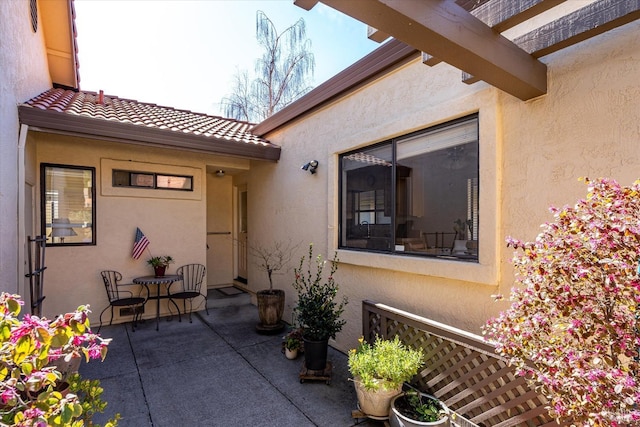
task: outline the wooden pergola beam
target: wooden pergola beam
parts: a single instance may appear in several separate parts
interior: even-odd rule
[[[527,100],[545,94],[547,89],[546,66],[457,5],[453,2],[401,0],[320,0],[325,4],[375,28],[415,48],[438,58],[522,100]],[[301,2],[309,2],[314,0],[295,0]]]
[[[369,26],[367,28],[367,38],[368,38],[373,41],[380,43],[384,41],[390,37],[389,35],[373,27]]]
[[[516,1],[510,0],[492,0],[470,11],[471,14],[498,32],[503,32],[556,6],[567,0],[520,0]]]
[[[521,0],[517,1],[509,0],[491,0],[474,9],[470,10],[469,13],[479,19],[495,31],[499,33],[503,32],[562,3],[567,0]],[[463,81],[466,83],[471,83],[481,80],[470,75],[469,73],[463,72]],[[435,65],[440,61],[435,58],[424,64],[431,65]]]
[[[514,42],[522,49],[537,58],[544,56],[580,42],[640,18],[640,0],[598,0],[578,10],[515,39]]]

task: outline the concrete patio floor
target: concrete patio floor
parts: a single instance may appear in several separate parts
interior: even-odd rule
[[[85,378],[99,378],[105,390],[103,397],[108,403],[105,413],[93,418],[101,424],[115,413],[121,413],[120,427],[229,426],[363,426],[383,426],[380,421],[352,418],[351,414],[357,403],[354,387],[349,378],[346,356],[330,347],[328,359],[334,364],[331,385],[323,381],[298,381],[303,359],[287,360],[281,352],[282,333],[273,335],[261,335],[254,329],[258,321],[257,308],[250,304],[209,309],[209,316],[203,311],[193,316],[193,322],[161,319],[159,332],[155,330],[155,321],[146,320],[132,333],[130,325],[103,326],[101,336],[113,339],[105,362],[93,361],[81,365],[80,372]]]

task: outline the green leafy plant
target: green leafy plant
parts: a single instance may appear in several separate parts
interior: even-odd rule
[[[471,220],[458,219],[454,222],[454,226],[453,228],[456,234],[455,239],[466,239],[466,232],[468,228],[469,232],[472,240],[472,226],[473,224]]]
[[[151,257],[147,262],[153,267],[166,267],[170,264],[174,262],[174,259],[170,256],[154,256],[156,257]]]
[[[304,331],[304,338],[311,340],[319,341],[331,338],[335,339],[336,334],[340,332],[346,321],[340,318],[348,301],[346,296],[339,302],[335,301],[339,287],[333,279],[338,267],[337,252],[330,262],[330,273],[324,283],[323,270],[326,262],[320,254],[314,258],[313,253],[313,245],[309,244],[308,257],[302,256],[298,267],[294,269],[295,273],[295,281],[292,285],[298,294],[298,301],[294,311],[297,319]],[[307,260],[306,273],[302,270]],[[313,272],[313,266],[315,266],[315,272]]]
[[[284,346],[291,351],[301,349],[303,342],[303,332],[301,328],[295,328],[290,331],[284,338]]]
[[[394,405],[401,414],[413,420],[423,422],[434,422],[439,420],[445,416],[446,414],[442,407],[441,403],[436,399],[413,390],[411,391],[407,391],[404,395],[397,398]]]
[[[397,389],[405,382],[409,381],[418,371],[423,364],[423,352],[421,348],[415,350],[404,345],[396,334],[393,340],[385,340],[377,336],[372,346],[361,337],[358,348],[349,350],[348,361],[349,370],[356,380],[361,382],[366,390],[376,390],[380,389],[389,390]]]
[[[104,412],[108,403],[101,399],[104,391],[99,380],[95,379],[84,379],[78,374],[74,374],[69,377],[69,391],[77,396],[79,402],[82,408],[82,413],[80,417],[85,426],[101,427],[97,424],[93,423],[92,419],[95,414]],[[119,413],[106,422],[104,427],[116,427],[121,417]]]
[[[35,426],[81,426],[82,407],[75,394],[62,395],[59,386],[63,375],[51,363],[57,360],[84,356],[87,362],[91,359],[105,358],[109,341],[91,332],[88,318],[89,306],[80,306],[76,311],[59,316],[52,321],[27,314],[19,318],[22,302],[19,295],[1,293],[0,301],[0,425]]]
[[[488,322],[483,329],[486,338],[497,344],[497,352],[506,357],[529,382],[549,400],[550,414],[560,420],[582,425],[613,426],[636,424],[640,418],[640,385],[638,381],[640,337],[639,305],[640,301],[640,281],[638,273],[640,254],[640,180],[627,188],[610,179],[586,180],[588,190],[586,198],[577,202],[574,207],[551,208],[555,221],[542,225],[542,231],[533,242],[526,243],[508,237],[508,244],[516,249],[514,260],[517,287],[512,290],[510,308]]]

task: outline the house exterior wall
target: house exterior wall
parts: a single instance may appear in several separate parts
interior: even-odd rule
[[[92,311],[91,322],[96,323],[101,310],[109,304],[100,275],[101,270],[118,270],[123,276],[123,283],[131,283],[135,277],[151,275],[153,271],[146,261],[151,256],[171,255],[175,260],[166,273],[174,274],[179,266],[190,263],[207,264],[207,162],[227,168],[245,169],[249,165],[247,160],[216,157],[190,152],[143,147],[40,132],[31,132],[27,143],[36,147],[38,180],[40,163],[48,163],[92,167],[96,167],[96,246],[47,246],[45,300],[42,313],[48,317],[71,310],[82,304],[90,304]],[[194,191],[190,192],[112,187],[111,182],[111,169],[124,167],[128,170],[157,172],[171,174],[192,174],[194,178]],[[136,261],[131,256],[136,227],[140,228],[150,241],[147,251]],[[146,305],[144,318],[155,317],[155,301]],[[231,193],[231,179],[222,181],[217,185],[229,187],[226,192]],[[221,200],[209,200],[212,210],[221,206]],[[168,314],[166,300],[161,302],[161,313]],[[113,322],[128,321],[130,317],[121,318],[116,314]],[[37,224],[40,220],[40,209],[37,209]],[[102,319],[108,321],[109,313]],[[38,183],[38,195],[42,191]]]
[[[480,251],[478,264],[340,250],[340,266],[335,277],[350,302],[344,315],[348,323],[333,344],[343,351],[354,346],[361,331],[361,301],[367,298],[476,333],[487,319],[506,307],[507,302],[495,303],[490,295],[508,292],[514,282],[510,259],[513,253],[504,243],[507,236],[533,241],[541,223],[552,219],[547,207],[571,204],[586,194],[586,186],[577,179],[582,176],[614,178],[626,185],[637,179],[640,168],[640,22],[637,21],[541,59],[548,65],[548,94],[524,103],[482,82],[468,86],[460,82],[460,72],[444,63],[431,68],[415,61],[309,115],[265,136],[271,141],[284,147],[279,165],[252,164],[249,183],[249,220],[252,242],[262,244],[291,237],[300,245],[294,266],[312,241],[317,252],[330,256],[337,247],[338,209],[338,154],[477,112],[479,116],[480,154]],[[276,286],[288,292],[284,320],[289,320],[296,297],[290,285],[294,274],[290,271],[276,278]],[[265,286],[260,272],[251,264],[248,284],[254,291]],[[300,166],[315,158],[321,163],[315,176],[300,170]]]
[[[17,293],[22,283],[21,266],[18,258],[23,249],[24,243],[20,241],[18,234],[18,216],[19,190],[18,179],[19,149],[18,145],[20,128],[18,118],[17,105],[51,87],[41,26],[35,34],[32,30],[30,20],[30,6],[28,1],[2,1],[0,5],[0,67],[0,251],[0,290]]]

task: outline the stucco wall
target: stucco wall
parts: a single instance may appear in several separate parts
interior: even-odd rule
[[[1,1],[0,6],[0,96],[0,290],[17,293],[21,284],[22,278],[18,271],[19,267],[18,255],[23,249],[23,242],[19,242],[17,225],[18,211],[18,152],[19,127],[17,105],[27,100],[51,87],[45,53],[42,29],[35,33],[31,30],[29,1]]]
[[[638,177],[640,169],[640,22],[635,22],[542,59],[549,67],[548,94],[533,100],[522,102],[481,82],[470,86],[461,83],[459,71],[443,63],[431,68],[416,61],[321,110],[267,136],[272,141],[284,147],[279,165],[253,165],[249,185],[249,219],[253,239],[262,244],[292,236],[301,243],[299,257],[309,242],[314,242],[318,252],[331,255],[337,246],[338,154],[476,112],[480,122],[480,261],[477,265],[451,261],[339,251],[341,264],[335,276],[350,301],[345,317],[347,324],[335,343],[342,351],[353,347],[361,331],[361,300],[371,299],[477,333],[484,322],[506,305],[493,302],[491,295],[499,291],[508,292],[514,281],[509,261],[513,253],[503,243],[508,235],[528,240],[535,239],[541,223],[551,219],[547,209],[551,205],[573,204],[587,189],[577,178],[607,176],[628,184]],[[293,273],[277,278],[277,285],[287,291],[287,321],[296,298],[290,286]],[[312,158],[321,161],[317,174],[311,175],[299,168]],[[253,265],[250,271],[250,286],[259,286],[252,280],[260,274]]]
[[[128,145],[32,131],[28,142],[37,148],[37,162],[96,167],[96,227],[97,245],[90,246],[47,247],[46,271],[45,275],[46,299],[42,309],[47,317],[73,309],[82,304],[90,304],[93,310],[91,321],[95,323],[100,312],[108,303],[100,275],[101,270],[111,269],[122,272],[124,283],[130,283],[136,277],[154,273],[146,261],[150,256],[171,255],[175,260],[166,274],[173,274],[180,265],[191,263],[207,264],[207,189],[206,166],[211,163],[240,169],[248,167],[248,161],[215,157],[202,154]],[[111,187],[111,168],[123,162],[132,165],[130,169],[172,174],[189,174],[194,176],[194,192],[185,192]],[[136,227],[140,228],[150,241],[149,249],[136,261],[131,256]],[[231,179],[220,181],[218,191],[231,193]],[[144,318],[155,316],[155,301],[146,306]],[[220,199],[210,200],[213,210],[222,206]],[[166,300],[161,303],[161,313],[167,314]],[[223,206],[224,213],[231,209],[227,206]],[[103,320],[108,320],[110,314],[106,313]],[[122,320],[116,316],[114,322]]]

